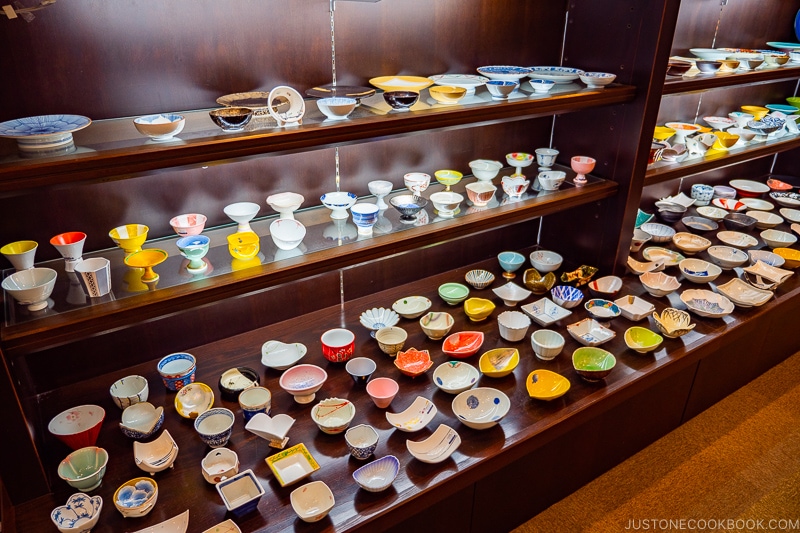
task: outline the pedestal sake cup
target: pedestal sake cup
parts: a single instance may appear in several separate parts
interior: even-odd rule
[[[322,351],[326,359],[332,362],[344,362],[351,358],[354,352],[355,344],[355,336],[353,332],[343,328],[337,328],[326,331],[321,337]]]
[[[197,273],[207,270],[208,265],[203,259],[209,251],[210,241],[209,237],[202,235],[193,235],[180,238],[176,243],[176,245],[180,251],[181,255],[189,261],[187,268],[188,272]]]
[[[146,240],[149,230],[148,226],[141,224],[128,224],[116,227],[109,232],[109,236],[127,255],[137,251],[141,250],[142,245]]]
[[[23,240],[10,243],[0,248],[0,252],[12,265],[18,271],[33,268],[35,255],[39,243],[30,240]]]
[[[78,263],[74,266],[74,271],[78,274],[81,285],[88,296],[92,298],[98,298],[104,296],[109,293],[111,289],[110,266],[110,262],[107,258],[97,257],[83,260]]]
[[[65,272],[73,272],[75,264],[81,261],[83,248],[87,235],[82,232],[66,232],[55,236],[50,239],[50,244],[53,245],[65,260]]]
[[[243,412],[245,422],[248,422],[255,414],[260,413],[270,414],[271,410],[271,392],[265,387],[256,386],[245,389],[239,395],[238,402]]]

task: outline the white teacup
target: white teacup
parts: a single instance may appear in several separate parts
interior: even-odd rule
[[[93,298],[102,297],[109,293],[111,289],[110,272],[110,261],[105,258],[98,257],[96,258],[91,258],[81,261],[74,266],[74,271],[79,275],[79,279],[83,288],[87,295]]]

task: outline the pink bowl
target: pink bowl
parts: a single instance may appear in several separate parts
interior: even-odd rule
[[[95,405],[82,405],[64,411],[53,418],[48,425],[48,431],[74,450],[95,445],[106,413],[102,407]]]
[[[595,168],[596,160],[590,157],[582,156],[575,156],[571,158],[571,168],[576,172],[582,174],[586,174],[590,172]]]
[[[399,386],[397,382],[390,378],[384,377],[377,377],[368,382],[366,389],[376,406],[380,408],[387,408],[399,391]]]
[[[184,214],[171,218],[170,224],[176,233],[181,236],[186,236],[197,235],[201,233],[207,220],[207,216],[200,214]]]

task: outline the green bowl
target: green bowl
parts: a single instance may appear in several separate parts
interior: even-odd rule
[[[789,105],[800,108],[800,97],[794,96],[790,97],[787,97],[786,100]],[[794,113],[797,114],[797,112]]]
[[[594,347],[582,347],[575,350],[572,357],[573,366],[578,374],[586,380],[591,382],[603,380],[608,375],[616,364],[616,358],[609,352],[600,348]]]
[[[466,299],[469,295],[469,288],[463,284],[457,283],[445,283],[439,287],[438,292],[441,298],[450,305],[457,305]]]
[[[624,338],[626,343],[629,348],[640,353],[646,353],[655,350],[664,341],[662,336],[644,327],[634,326],[625,331]]]
[[[89,446],[77,450],[69,454],[58,466],[58,475],[71,486],[83,492],[88,492],[95,489],[101,484],[108,460],[108,454],[105,449],[94,446]]]

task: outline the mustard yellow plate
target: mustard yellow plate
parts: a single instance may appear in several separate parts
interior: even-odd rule
[[[370,79],[369,83],[385,91],[408,91],[419,92],[435,83],[430,78],[414,76],[399,76],[381,76]]]
[[[557,373],[548,370],[541,369],[533,371],[529,374],[526,380],[526,386],[528,393],[531,398],[543,400],[552,400],[561,397],[569,390],[571,385],[568,379]]]

